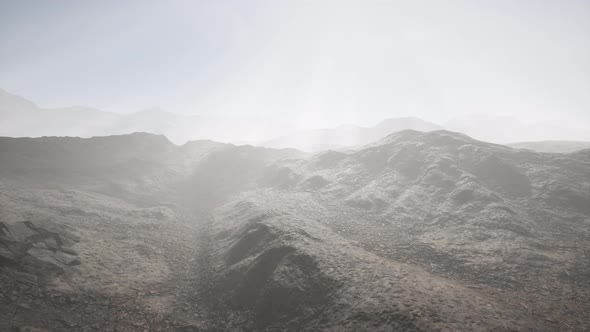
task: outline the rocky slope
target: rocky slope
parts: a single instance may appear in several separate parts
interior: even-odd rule
[[[186,330],[304,331],[481,330],[580,331],[590,327],[586,313],[590,308],[590,155],[587,150],[569,154],[544,154],[476,141],[459,133],[402,131],[350,153],[329,151],[311,156],[292,150],[275,150],[198,141],[178,147],[157,136],[140,134],[98,139],[0,139],[1,222],[2,328],[31,327],[53,330]]]
[[[0,138],[0,295],[0,330],[47,331],[72,331],[99,330],[103,331],[190,330],[196,325],[207,321],[199,302],[193,299],[201,269],[197,267],[201,250],[200,223],[207,218],[193,202],[192,195],[221,188],[216,182],[201,183],[188,193],[190,179],[198,178],[202,169],[210,169],[209,175],[222,179],[235,175],[236,168],[221,169],[213,167],[217,161],[230,159],[238,165],[244,165],[251,159],[249,170],[255,174],[277,159],[304,155],[296,150],[276,150],[203,141],[190,142],[178,147],[162,136],[137,133],[130,135],[99,137],[88,139],[59,137],[29,138]]]
[[[442,131],[429,133],[403,131],[353,153],[326,152],[298,162],[289,162],[273,167],[275,175],[272,188],[242,195],[241,199],[216,211],[216,232],[218,239],[217,268],[221,278],[219,293],[229,288],[226,311],[237,315],[234,327],[245,321],[260,323],[254,329],[294,326],[307,329],[388,330],[583,330],[589,326],[585,314],[590,308],[588,251],[590,242],[590,160],[587,153],[557,156],[516,150],[473,140],[461,134]],[[269,318],[264,315],[275,292],[289,297],[290,305],[280,308]],[[249,278],[268,280],[256,286],[247,303],[240,302],[242,287],[252,292]],[[301,294],[323,294],[321,298],[307,298]]]

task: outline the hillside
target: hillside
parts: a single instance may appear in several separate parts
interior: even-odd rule
[[[142,134],[86,139],[70,138],[0,139],[1,273],[1,328],[39,328],[76,331],[85,329],[131,331],[287,330],[292,331],[493,330],[576,331],[588,329],[590,263],[590,155],[586,150],[571,154],[545,154],[477,141],[462,134],[445,131],[421,132],[406,129],[348,153],[329,151],[309,156],[295,150],[277,150],[200,141],[177,146],[161,136]]]
[[[215,212],[217,238],[224,239],[218,246],[218,273],[224,277],[220,291],[224,290],[227,282],[234,287],[228,294],[227,304],[238,302],[237,309],[225,308],[237,316],[234,328],[243,320],[262,323],[264,328],[302,324],[306,329],[387,330],[478,330],[532,330],[583,329],[588,323],[583,314],[589,309],[587,249],[589,245],[590,161],[586,155],[559,157],[537,154],[472,140],[465,135],[442,131],[427,133],[403,131],[353,153],[326,152],[301,161],[281,164],[281,174],[289,174],[276,179],[275,188],[248,194]],[[271,303],[273,294],[294,294],[290,306],[275,308]],[[249,283],[260,278],[267,280],[251,292]],[[320,298],[308,298],[299,288],[306,287]],[[250,301],[241,304],[242,292],[247,292]],[[268,318],[269,307],[276,311]],[[305,280],[293,280],[292,274]]]

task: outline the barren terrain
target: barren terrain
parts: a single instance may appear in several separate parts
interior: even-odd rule
[[[0,138],[0,329],[20,331],[277,331],[325,331],[458,330],[579,331],[589,329],[590,293],[590,150],[566,154],[538,153],[477,141],[456,132],[438,131],[428,133],[406,130],[348,153],[331,151],[310,155],[291,149],[271,149],[198,141],[176,146],[160,135],[138,134],[93,138]]]

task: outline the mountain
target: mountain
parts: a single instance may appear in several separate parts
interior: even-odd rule
[[[568,154],[546,154],[483,142],[455,132],[402,130],[360,148],[346,152],[328,151],[309,156],[294,149],[282,150],[233,145],[204,140],[177,146],[161,135],[138,134],[93,138],[0,138],[0,291],[0,329],[163,331],[253,331],[484,330],[513,331],[588,330],[590,295],[590,182],[590,149]]]
[[[76,107],[52,109],[42,109],[35,104],[21,97],[13,95],[5,91],[0,89],[0,115],[3,121],[0,124],[0,135],[17,137],[22,136],[91,136],[99,134],[104,130],[111,127],[120,120],[120,116],[112,113],[104,112],[95,109],[83,107]],[[111,132],[114,134],[118,132]]]
[[[535,151],[539,152],[556,153],[570,153],[578,151],[585,149],[590,149],[590,142],[582,141],[537,141],[533,142],[524,142],[514,143],[508,144],[508,146],[519,149],[526,149]]]
[[[22,137],[62,136],[85,137],[116,135],[143,132],[165,135],[174,143],[183,144],[188,141],[202,139],[214,139],[226,142],[232,142],[255,141],[260,133],[271,135],[285,131],[282,125],[271,125],[266,121],[259,119],[243,118],[233,118],[231,122],[225,117],[210,115],[189,115],[170,113],[157,108],[145,110],[127,114],[118,114],[82,106],[58,108],[42,108],[24,98],[8,93],[0,88],[0,136]]]
[[[429,122],[424,121],[417,118],[408,117],[404,118],[394,118],[385,120],[372,127],[363,127],[351,125],[345,125],[330,129],[324,129],[296,132],[292,134],[268,141],[260,143],[260,145],[275,148],[284,148],[289,147],[298,149],[303,151],[316,152],[331,149],[342,149],[358,147],[382,138],[394,132],[409,129],[424,131],[440,130],[442,127]]]
[[[249,163],[255,164],[261,169],[266,162],[281,158],[288,158],[306,155],[294,149],[270,149],[219,143],[205,140],[188,142],[181,146],[175,145],[164,136],[145,133],[130,134],[88,138],[58,137],[26,138],[0,138],[0,175],[24,183],[48,186],[73,186],[80,189],[89,189],[110,195],[141,198],[151,195],[155,197],[163,195],[169,196],[191,177],[198,167],[211,167],[208,177],[219,176],[227,180],[229,172],[244,172],[245,168],[237,169]],[[210,164],[218,161],[227,162],[222,165]],[[235,167],[225,172],[221,167]],[[213,190],[211,186],[202,190]]]
[[[589,323],[578,320],[587,308],[589,267],[582,252],[589,246],[590,161],[588,153],[559,156],[537,154],[473,140],[462,134],[444,131],[430,132],[402,131],[355,152],[326,152],[298,161],[281,163],[274,184],[276,189],[255,192],[216,211],[215,238],[224,240],[217,245],[218,291],[227,293],[220,304],[237,325],[241,321],[255,322],[252,329],[304,326],[308,330],[338,329],[351,331],[376,329],[389,330],[557,330],[567,325],[576,331]],[[273,305],[273,298],[287,296],[288,306]]]
[[[38,109],[38,106],[32,102],[22,97],[8,93],[7,91],[0,89],[0,110],[3,117],[5,116],[12,115],[12,113],[24,112],[25,113],[33,112]]]
[[[176,144],[183,144],[191,140],[209,139],[237,144],[250,144],[272,148],[293,148],[309,152],[354,149],[383,138],[391,133],[407,129],[422,131],[431,131],[444,129],[465,133],[476,139],[502,144],[522,142],[551,140],[590,141],[590,137],[587,130],[580,121],[569,120],[570,124],[564,124],[565,120],[558,123],[524,123],[515,118],[472,114],[451,119],[442,126],[413,117],[387,119],[370,128],[353,125],[342,125],[334,128],[303,131],[296,131],[293,125],[284,120],[262,117],[176,114],[155,108],[124,114],[113,113],[82,106],[55,108],[43,108],[22,97],[14,95],[0,89],[0,136],[17,137],[66,136],[89,138],[87,137],[128,134],[136,132],[146,132],[165,136]]]

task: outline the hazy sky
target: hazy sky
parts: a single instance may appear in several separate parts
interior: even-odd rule
[[[0,0],[0,87],[49,107],[84,105],[116,112],[128,112],[158,106],[171,112],[263,116],[287,119],[312,126],[322,126],[350,122],[369,124],[384,118],[413,115],[439,123],[464,113],[512,115],[522,119],[569,119],[590,124],[590,1],[563,0],[449,1],[219,1],[79,1],[50,1]]]

